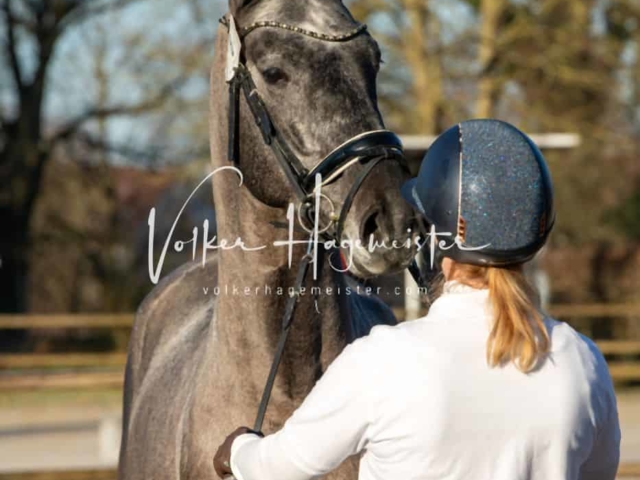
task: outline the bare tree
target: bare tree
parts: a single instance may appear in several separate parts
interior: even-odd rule
[[[497,44],[501,32],[501,28],[504,24],[503,20],[507,5],[507,0],[483,0],[480,5],[480,21],[478,49],[478,59],[481,71],[478,81],[478,91],[475,112],[480,119],[494,116],[496,104],[499,96],[500,80],[496,74],[496,67],[499,62]]]
[[[117,146],[109,143],[99,134],[106,131],[104,120],[118,116],[137,116],[156,111],[172,98],[187,76],[178,71],[173,78],[147,89],[130,103],[112,103],[108,101],[103,79],[103,87],[93,102],[74,116],[57,118],[53,121],[45,116],[46,97],[51,94],[51,70],[57,50],[63,38],[80,27],[110,12],[117,12],[142,2],[139,0],[0,0],[0,71],[6,72],[0,98],[0,229],[0,311],[9,312],[24,311],[26,307],[25,287],[29,269],[28,253],[33,241],[29,233],[35,204],[40,192],[43,172],[58,147],[73,140],[80,140],[88,147],[108,151],[118,150]],[[132,146],[127,146],[119,149],[130,155],[143,152]],[[99,127],[92,132],[85,126],[96,121]],[[103,71],[96,71],[99,77],[107,74]]]

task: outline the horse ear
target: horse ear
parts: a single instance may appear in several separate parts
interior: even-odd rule
[[[241,10],[250,4],[257,3],[257,0],[229,0],[229,9],[230,13],[234,16],[238,16]]]

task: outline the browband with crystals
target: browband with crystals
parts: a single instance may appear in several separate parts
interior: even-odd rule
[[[367,28],[366,24],[360,24],[353,29],[343,34],[336,35],[332,35],[321,33],[274,21],[260,21],[249,25],[240,29],[240,36],[244,37],[252,31],[258,28],[268,27],[269,28],[278,28],[301,34],[324,41],[337,42],[345,41],[354,37],[363,32]]]
[[[342,34],[334,35],[321,33],[309,30],[283,23],[274,21],[258,21],[244,27],[239,28],[239,36],[243,38],[255,29],[262,28],[276,28],[286,30],[321,40],[332,42],[339,42],[348,40],[358,35],[367,29],[367,24],[359,24],[354,28]],[[222,17],[219,22],[228,27],[228,21],[226,17]]]

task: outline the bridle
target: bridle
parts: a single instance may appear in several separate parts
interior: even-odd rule
[[[256,22],[237,30],[233,16],[222,17],[220,22],[227,27],[229,36],[229,48],[235,43],[232,69],[227,64],[227,81],[229,85],[228,134],[228,159],[239,167],[239,103],[241,90],[262,136],[264,143],[270,147],[294,191],[299,202],[298,209],[299,218],[304,216],[313,224],[317,224],[319,212],[314,212],[313,196],[318,194],[317,189],[336,180],[347,170],[358,163],[364,167],[359,173],[344,200],[339,214],[334,213],[333,204],[329,201],[332,211],[329,217],[329,223],[317,232],[340,243],[346,217],[357,193],[365,180],[377,165],[386,160],[395,160],[408,171],[400,139],[392,131],[382,130],[364,132],[343,143],[321,160],[312,169],[307,169],[291,149],[274,124],[262,99],[248,69],[241,58],[242,40],[251,32],[260,28],[275,28],[329,42],[341,42],[349,40],[366,31],[366,25],[359,24],[351,30],[339,35],[328,35],[273,21]],[[281,326],[281,331],[254,425],[254,430],[260,432],[271,393],[293,319],[299,297],[312,261],[313,261],[311,240],[298,268],[293,292],[287,300]],[[323,180],[318,184],[317,175]],[[233,57],[228,54],[227,63]]]
[[[235,65],[226,79],[229,85],[228,134],[228,159],[238,167],[239,161],[239,99],[241,90],[262,136],[264,143],[269,146],[293,189],[298,201],[298,218],[304,218],[312,225],[314,203],[311,199],[316,188],[316,175],[320,174],[322,179],[320,188],[336,180],[348,169],[357,164],[364,166],[351,187],[343,202],[339,214],[336,213],[332,203],[328,202],[331,209],[328,224],[318,228],[324,237],[329,237],[340,243],[346,218],[355,197],[365,180],[377,165],[385,160],[395,160],[408,171],[401,141],[393,132],[386,130],[378,130],[361,133],[340,145],[320,161],[312,169],[307,169],[294,153],[273,122],[248,69],[241,56],[242,42],[249,33],[261,28],[271,28],[284,30],[328,42],[345,42],[366,31],[366,24],[360,24],[343,34],[329,35],[274,21],[259,21],[236,30],[234,18],[230,15],[219,20],[228,30],[230,44],[235,40],[237,49]]]

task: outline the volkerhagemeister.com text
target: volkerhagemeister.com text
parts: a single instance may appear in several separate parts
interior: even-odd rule
[[[378,286],[366,286],[360,285],[339,287],[324,287],[316,286],[308,288],[302,286],[296,290],[294,287],[274,287],[267,285],[250,287],[246,286],[228,285],[220,285],[222,286],[202,287],[203,294],[218,296],[222,295],[241,296],[266,296],[273,295],[277,296],[310,295],[318,297],[324,295],[331,296],[335,295],[338,296],[343,295],[347,296],[354,295],[398,296],[402,295],[427,294],[427,287],[410,286],[389,288]]]

